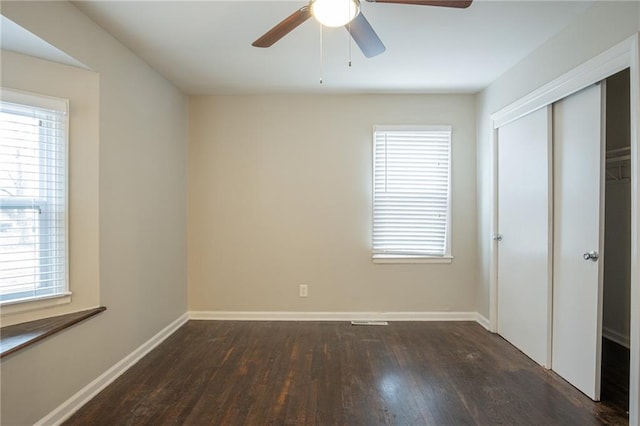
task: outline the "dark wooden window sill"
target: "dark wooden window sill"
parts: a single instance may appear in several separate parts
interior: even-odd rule
[[[46,338],[100,313],[106,310],[105,306],[100,307],[78,312],[28,322],[4,327],[0,328],[0,358],[3,358]]]

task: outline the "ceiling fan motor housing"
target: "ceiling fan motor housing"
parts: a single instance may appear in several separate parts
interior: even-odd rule
[[[311,0],[309,6],[312,14],[318,22],[325,26],[332,27],[340,27],[345,25],[352,21],[358,14],[360,10],[359,0]]]

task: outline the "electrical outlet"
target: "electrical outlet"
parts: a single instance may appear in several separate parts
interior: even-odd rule
[[[308,295],[308,285],[302,284],[299,287],[299,296],[302,297],[307,297]]]

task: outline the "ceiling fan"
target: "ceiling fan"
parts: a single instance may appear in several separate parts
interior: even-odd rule
[[[368,21],[360,10],[360,0],[310,0],[308,5],[302,7],[286,18],[252,43],[253,46],[265,48],[271,46],[312,16],[323,25],[331,27],[345,26],[348,31],[365,56],[369,58],[376,56],[384,52],[386,48]],[[370,2],[417,5],[459,8],[466,8],[470,6],[473,0],[365,0]]]

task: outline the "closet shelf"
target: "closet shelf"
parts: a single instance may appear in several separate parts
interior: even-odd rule
[[[623,148],[614,149],[606,151],[606,173],[608,181],[625,181],[630,179],[630,161],[631,157],[630,152],[630,147],[625,147]]]

